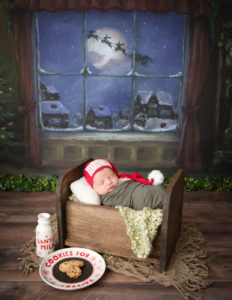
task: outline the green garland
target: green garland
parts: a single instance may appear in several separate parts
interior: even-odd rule
[[[0,174],[0,191],[12,191],[29,192],[42,191],[55,192],[58,177],[53,175],[49,175],[44,178],[42,178],[35,176],[27,177],[22,174],[16,176]],[[232,191],[232,176],[213,176],[211,177],[194,178],[192,177],[185,177],[185,185],[184,187],[186,192],[203,190],[208,191]],[[165,177],[164,185],[166,185],[171,181],[173,177]]]
[[[185,177],[184,180],[184,189],[186,192],[203,190],[208,191],[232,191],[232,177],[230,176],[208,176],[204,177],[198,178],[189,177]],[[166,185],[170,182],[173,177],[168,177],[170,178],[165,178],[164,183]]]
[[[43,179],[36,176],[27,177],[22,174],[20,174],[16,176],[6,175],[0,175],[0,191],[10,191],[31,192],[36,192],[34,191],[43,192],[41,191],[55,192],[56,188],[57,181],[57,177],[55,176],[49,175],[44,178]]]
[[[11,5],[13,4],[14,0],[0,0],[0,4],[1,4],[6,17],[6,30],[10,37],[11,38],[13,37],[14,33],[14,20],[12,11],[10,9]]]

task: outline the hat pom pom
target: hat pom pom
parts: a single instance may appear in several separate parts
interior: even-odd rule
[[[158,185],[162,184],[164,180],[164,175],[160,172],[162,171],[156,170],[151,171],[148,175],[148,179],[150,182],[152,178],[154,181],[153,185]]]

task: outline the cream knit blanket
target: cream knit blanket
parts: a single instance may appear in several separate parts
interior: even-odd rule
[[[135,210],[128,207],[117,206],[119,210],[124,219],[127,229],[127,233],[131,240],[131,244],[132,250],[137,257],[145,259],[149,254],[152,248],[152,240],[156,237],[158,229],[162,221],[163,211],[160,209],[153,210],[153,209],[146,207],[141,210]]]

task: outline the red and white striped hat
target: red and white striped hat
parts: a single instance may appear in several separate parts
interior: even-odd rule
[[[119,178],[119,176],[118,172],[115,166],[109,161],[105,159],[95,159],[87,164],[85,167],[84,172],[84,176],[86,180],[90,185],[92,188],[93,186],[93,179],[96,173],[102,169],[105,168],[111,168],[116,174]]]
[[[113,163],[105,159],[95,159],[87,164],[85,167],[84,172],[84,177],[91,187],[93,187],[93,179],[97,172],[104,168],[111,168],[119,178],[128,178],[135,181],[148,185],[158,185],[163,183],[164,177],[162,173],[158,170],[154,170],[149,173],[148,176],[148,180],[144,178],[141,174],[137,173],[131,174],[119,174],[116,168]]]

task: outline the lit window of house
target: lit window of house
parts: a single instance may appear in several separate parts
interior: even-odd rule
[[[185,16],[176,13],[156,14],[149,12],[122,12],[115,10],[104,12],[92,10],[85,13],[74,11],[61,11],[53,12],[41,11],[36,14],[37,50],[37,87],[39,118],[40,125],[43,130],[87,132],[91,131],[136,132],[147,132],[176,131],[179,123],[179,110],[182,99],[182,90],[185,24]]]

